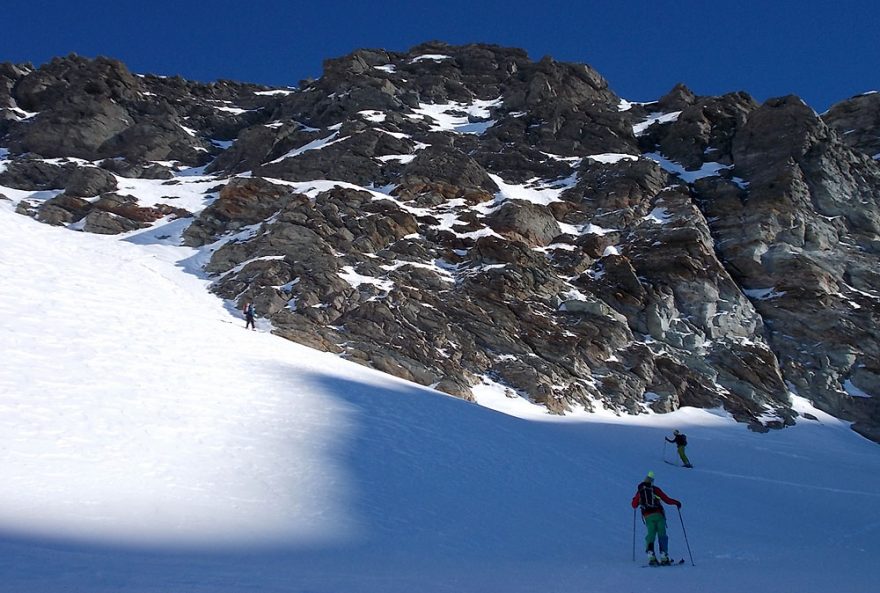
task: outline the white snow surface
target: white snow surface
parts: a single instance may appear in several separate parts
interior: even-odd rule
[[[604,153],[602,154],[590,155],[586,158],[605,164],[614,164],[624,160],[630,160],[635,161],[639,159],[639,156],[623,153]]]
[[[368,284],[373,285],[383,290],[388,291],[393,288],[393,282],[359,274],[354,270],[353,266],[343,266],[338,276],[354,288],[356,288],[363,284]]]
[[[502,105],[502,98],[492,100],[476,100],[471,104],[458,103],[453,101],[445,104],[422,104],[417,108],[413,109],[414,115],[407,115],[413,119],[428,119],[431,123],[431,131],[449,131],[457,133],[481,135],[489,128],[495,124],[495,120],[487,120],[491,113],[490,108]],[[469,121],[472,118],[485,121]]]
[[[682,111],[675,111],[677,112],[663,113],[650,113],[643,122],[633,125],[633,131],[634,135],[639,136],[644,134],[650,126],[656,123],[661,124],[676,122]]]
[[[777,291],[775,287],[769,287],[767,288],[747,289],[743,289],[743,293],[748,297],[757,300],[768,300],[784,296],[785,291]]]
[[[365,110],[358,112],[363,118],[369,121],[376,123],[380,123],[384,122],[387,116],[384,112],[373,110]]]
[[[13,113],[11,114],[20,121],[24,121],[32,118],[39,114],[39,112],[29,112],[22,109],[18,107],[9,107],[8,109]]]
[[[346,140],[349,136],[338,138],[339,134],[338,129],[328,136],[311,141],[304,145],[295,149],[289,151],[280,157],[269,162],[272,164],[277,163],[289,158],[294,158],[305,152],[313,150],[319,150],[327,146]]]
[[[490,173],[489,176],[499,188],[494,201],[476,208],[485,212],[493,210],[504,202],[510,200],[519,200],[544,205],[561,200],[560,196],[565,191],[576,185],[577,181],[577,175],[573,174],[566,178],[550,181],[534,179],[525,184],[508,184],[500,176]]]
[[[667,223],[671,220],[672,216],[670,212],[665,208],[658,206],[653,209],[644,219],[651,222],[662,225]]]
[[[861,389],[854,385],[850,379],[846,379],[844,382],[844,389],[846,393],[853,397],[870,398],[872,396]]]
[[[449,59],[452,59],[452,57],[448,55],[442,54],[425,54],[418,56],[414,57],[409,63],[415,63],[423,61],[441,61]]]
[[[609,245],[604,249],[603,254],[603,258],[604,256],[615,255],[620,255],[620,250],[617,246],[613,245]]]
[[[669,415],[618,416],[606,411],[558,417],[486,378],[476,390],[477,406],[273,336],[265,319],[251,332],[231,305],[210,294],[200,268],[209,254],[178,246],[185,219],[114,238],[43,225],[13,212],[18,195],[0,187],[13,201],[0,201],[0,476],[0,592],[179,593],[312,592],[407,593],[691,591],[737,592],[873,593],[880,574],[875,552],[880,526],[873,510],[880,504],[880,448],[794,395],[795,408],[816,417],[784,430],[757,435],[719,411],[685,408]],[[671,554],[687,564],[673,569],[641,569],[643,527],[628,504],[637,484],[650,469],[665,492],[685,503],[681,512],[668,511]],[[181,188],[125,179],[145,203],[160,199],[152,191],[181,192],[172,202],[198,206],[207,180],[194,173]],[[688,434],[693,471],[667,464],[675,455],[663,440],[675,427]]]
[[[711,162],[703,163],[700,169],[691,171],[686,169],[680,164],[668,159],[660,153],[647,153],[642,155],[658,163],[662,168],[668,172],[678,176],[684,181],[691,183],[706,177],[717,176],[720,171],[730,169],[730,166],[715,162]]]
[[[268,96],[287,95],[292,94],[296,91],[292,89],[276,89],[272,90],[262,91],[257,91],[253,94],[261,96]]]
[[[249,111],[234,105],[232,105],[230,101],[213,101],[213,103],[222,103],[219,105],[210,105],[215,109],[226,112],[238,115],[239,114],[246,113]]]

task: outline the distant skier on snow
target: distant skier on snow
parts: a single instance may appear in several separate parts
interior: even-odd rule
[[[637,491],[632,499],[631,504],[633,509],[640,508],[647,531],[645,539],[649,565],[655,566],[673,564],[668,555],[668,538],[666,530],[666,519],[662,502],[681,508],[681,502],[668,496],[658,487],[654,485],[654,471],[649,471],[645,479],[638,486]],[[659,539],[660,556],[659,560],[655,555],[655,539]]]
[[[677,444],[677,451],[684,467],[689,468],[693,467],[688,458],[685,452],[687,444],[687,437],[677,429],[673,431],[673,439],[665,438],[666,442]]]
[[[246,329],[250,328],[255,331],[255,308],[252,302],[246,302],[243,308],[243,313],[245,317],[246,321]]]

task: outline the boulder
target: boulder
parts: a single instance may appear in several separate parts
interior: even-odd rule
[[[486,222],[494,231],[511,239],[521,241],[532,247],[549,245],[553,239],[561,234],[561,230],[557,222],[548,208],[544,206],[522,201],[515,200],[507,202],[487,217]]]
[[[5,165],[4,169],[0,171],[0,185],[27,191],[40,191],[64,188],[77,168],[75,164],[69,163],[62,165],[51,163],[36,159],[15,159]]]
[[[216,201],[203,211],[183,235],[184,243],[189,246],[200,246],[213,241],[223,234],[240,229],[245,226],[259,223],[282,208],[287,199],[294,194],[289,188],[257,178],[234,178],[222,188]]]
[[[36,219],[47,224],[58,225],[64,225],[81,220],[92,208],[92,204],[81,198],[62,194],[45,201],[35,211]]]
[[[130,219],[112,213],[112,212],[97,209],[92,211],[84,217],[82,229],[86,232],[111,235],[118,234],[134,230],[148,226],[147,224],[136,222]]]
[[[66,181],[64,188],[66,194],[75,196],[86,197],[91,197],[116,190],[117,186],[116,178],[109,172],[97,167],[77,167]]]
[[[400,181],[405,184],[445,182],[457,188],[477,189],[493,192],[498,191],[498,187],[483,168],[472,158],[454,149],[433,146],[420,151],[412,161],[405,167]]]

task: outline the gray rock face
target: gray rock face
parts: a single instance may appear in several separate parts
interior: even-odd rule
[[[705,180],[697,185],[726,266],[751,299],[764,320],[770,345],[776,354],[784,379],[798,392],[834,414],[856,421],[856,429],[863,430],[876,423],[880,409],[874,397],[853,397],[854,393],[872,394],[880,345],[877,321],[880,290],[877,268],[880,203],[880,178],[870,159],[852,151],[800,100],[792,97],[769,101],[753,113],[734,139],[735,172],[749,182],[747,190],[721,179]]]
[[[260,87],[227,82],[202,85],[175,78],[135,77],[113,60],[60,59],[39,69],[0,66],[0,103],[10,114],[0,139],[13,155],[0,184],[23,189],[65,189],[43,205],[19,203],[18,210],[51,224],[70,224],[89,232],[125,232],[175,211],[139,207],[134,198],[115,194],[115,177],[170,177],[173,162],[204,165],[226,184],[183,234],[185,244],[213,250],[206,269],[223,299],[252,301],[279,335],[467,399],[478,383],[495,383],[556,413],[603,407],[620,413],[667,412],[684,406],[721,407],[756,431],[795,423],[789,394],[793,391],[880,441],[880,175],[877,94],[852,98],[820,117],[794,96],[757,103],[744,92],[703,98],[680,84],[654,104],[624,105],[598,73],[584,65],[532,60],[521,50],[492,46],[427,43],[406,52],[363,50],[325,62],[325,75],[294,90],[260,94]],[[102,160],[98,168],[23,156],[24,152]],[[13,108],[39,113],[25,122]]]
[[[558,223],[548,208],[526,202],[518,202],[512,201],[506,203],[486,218],[486,224],[495,231],[512,239],[520,241],[532,247],[546,246],[556,237],[562,233]]]
[[[153,179],[171,179],[173,175],[172,169],[166,165],[162,164],[145,162],[141,163],[133,163],[121,158],[115,159],[106,159],[99,164],[101,168],[122,177],[132,178]]]
[[[237,231],[247,226],[260,223],[280,209],[284,202],[292,193],[289,189],[257,178],[234,179],[222,188],[218,198],[211,206],[204,210],[198,218],[187,230],[184,235],[185,244],[191,246],[201,246],[214,241],[224,234]]]
[[[101,234],[117,234],[149,226],[153,222],[168,215],[177,218],[192,216],[186,210],[163,204],[152,207],[139,207],[134,196],[124,196],[113,193],[102,194],[97,200],[91,201],[65,192],[41,203],[35,204],[25,201],[20,202],[17,208],[18,213],[32,217],[44,223],[60,226],[79,222],[83,231]]]
[[[42,68],[26,75],[17,82],[13,90],[13,97],[22,109],[39,114],[27,125],[16,126],[11,130],[10,147],[14,152],[31,152],[50,157],[74,157],[94,159],[101,144],[131,123],[129,115],[122,105],[133,100],[138,90],[138,82],[121,63],[103,59],[91,61],[71,56],[56,59]]]
[[[874,92],[856,96],[836,104],[821,116],[827,125],[837,132],[843,142],[850,147],[876,159],[880,159],[880,93]]]
[[[0,171],[0,185],[17,189],[31,191],[39,191],[64,188],[77,167],[70,163],[63,165],[49,163],[36,159],[23,159],[8,163],[4,171]]]
[[[219,152],[209,140],[234,138],[238,130],[263,118],[259,109],[247,110],[225,106],[244,94],[250,104],[264,103],[255,99],[254,91],[259,87],[231,84],[197,85],[177,79],[133,76],[121,62],[104,58],[90,60],[74,55],[63,58],[57,58],[35,70],[14,69],[7,64],[4,71],[5,78],[15,77],[7,101],[22,110],[36,114],[25,119],[17,117],[5,124],[6,144],[13,153],[32,153],[46,157],[75,157],[93,161],[107,158],[124,157],[134,162],[153,160],[175,160],[187,165],[202,165],[209,161],[212,153]],[[201,125],[201,133],[192,132],[191,125]]]
[[[62,194],[46,201],[34,213],[37,220],[57,226],[64,225],[81,220],[91,209],[91,204],[87,201],[81,198]]]
[[[479,165],[476,161],[465,154],[453,148],[432,148],[419,151],[414,160],[405,167],[402,173],[402,183],[406,184],[442,182],[457,187],[467,189],[480,189],[491,192],[497,191],[497,186],[491,179],[484,168]]]
[[[752,98],[744,93],[727,94],[721,97],[694,97],[688,89],[681,88],[660,100],[657,105],[666,112],[681,111],[675,121],[667,125],[655,125],[650,127],[640,143],[647,151],[658,147],[660,153],[689,170],[699,169],[707,160],[727,165],[733,164],[732,141],[736,132],[758,106]]]
[[[149,226],[143,223],[139,223],[127,218],[113,214],[112,212],[96,209],[89,212],[83,219],[83,230],[92,233],[114,235]]]
[[[72,195],[84,197],[92,197],[104,193],[115,191],[117,188],[117,182],[114,176],[110,173],[100,168],[86,167],[79,167],[72,173],[70,177],[64,185],[65,193]]]

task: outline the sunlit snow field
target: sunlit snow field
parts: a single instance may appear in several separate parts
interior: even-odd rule
[[[687,409],[665,416],[620,417],[607,413],[551,417],[524,399],[508,397],[489,383],[476,389],[479,405],[458,400],[275,337],[264,319],[252,333],[231,305],[211,295],[199,271],[204,255],[176,245],[184,220],[119,237],[99,236],[43,225],[13,212],[15,195],[0,204],[0,592],[253,592],[354,593],[664,591],[867,593],[877,591],[880,530],[880,447],[800,401],[798,406],[820,418],[785,430],[756,435],[718,411]],[[665,492],[685,502],[681,514],[669,511],[671,552],[687,564],[669,569],[642,569],[642,528],[628,504],[638,482],[651,469]],[[675,455],[662,441],[675,427],[688,433],[693,471],[666,464]],[[192,193],[180,197],[192,210],[203,206]],[[128,190],[146,198],[152,190],[146,185]],[[686,527],[693,565],[681,530]]]

